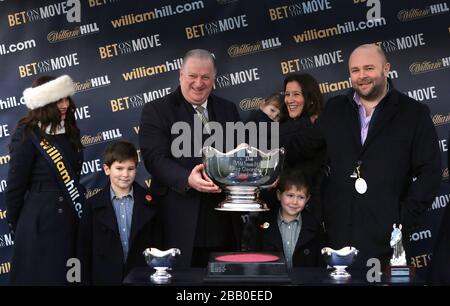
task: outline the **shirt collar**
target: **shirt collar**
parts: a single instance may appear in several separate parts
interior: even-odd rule
[[[281,206],[278,212],[278,218],[281,224],[282,223],[288,224],[292,222],[295,222],[299,223],[301,219],[301,212],[299,212],[297,216],[294,220],[290,222],[286,222],[283,217],[281,213],[282,211],[282,209]]]
[[[118,199],[120,198],[118,197],[117,197],[111,185],[110,188],[110,194],[111,200]],[[124,196],[123,198],[127,198],[128,197],[132,199],[133,199],[133,186],[131,186],[129,193]]]
[[[207,107],[208,99],[203,103],[201,105],[199,106],[202,106],[206,111],[207,109]],[[192,104],[191,104],[195,111],[196,109],[196,107],[200,105],[194,105]]]

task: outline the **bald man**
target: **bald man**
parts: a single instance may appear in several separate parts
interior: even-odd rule
[[[319,118],[318,125],[324,135],[328,152],[328,173],[323,186],[323,198],[324,221],[328,237],[329,246],[336,249],[346,246],[353,246],[360,250],[359,263],[365,265],[368,258],[379,258],[383,264],[387,263],[392,254],[389,242],[393,224],[402,223],[403,239],[409,263],[408,250],[409,235],[419,225],[422,214],[431,204],[440,185],[441,175],[440,155],[436,132],[427,106],[412,99],[395,89],[388,76],[390,66],[382,49],[375,45],[361,45],[352,52],[349,58],[348,66],[353,88],[345,95],[338,96],[329,100],[324,111]]]

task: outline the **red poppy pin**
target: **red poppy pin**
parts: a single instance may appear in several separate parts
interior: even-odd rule
[[[147,202],[151,202],[152,200],[152,196],[150,195],[146,195],[145,198]]]
[[[270,224],[268,222],[264,222],[264,223],[260,225],[261,230],[262,229],[266,229],[269,228]]]

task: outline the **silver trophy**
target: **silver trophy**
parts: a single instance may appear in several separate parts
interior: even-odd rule
[[[387,272],[388,276],[393,277],[407,277],[412,276],[416,273],[414,267],[407,265],[406,255],[405,250],[403,246],[402,239],[402,227],[401,223],[397,228],[396,224],[393,224],[393,229],[390,240],[390,245],[393,250],[393,254],[390,260],[390,264],[387,268]]]
[[[356,248],[347,246],[338,250],[333,249],[328,247],[323,248],[321,251],[325,258],[325,262],[330,266],[335,269],[330,273],[331,278],[338,280],[346,279],[352,276],[345,269],[353,263],[359,251]]]
[[[167,284],[171,282],[172,275],[167,271],[171,270],[175,262],[176,256],[181,254],[180,250],[176,248],[172,248],[168,250],[164,251],[160,250],[156,248],[146,248],[143,253],[147,264],[156,270],[156,272],[150,276],[151,282],[157,284]]]
[[[226,197],[224,201],[220,203],[216,210],[227,211],[263,211],[268,210],[266,203],[259,199],[259,193],[261,188],[267,188],[275,182],[281,172],[284,160],[284,148],[274,149],[266,153],[256,148],[246,145],[242,145],[237,148],[226,153],[223,153],[210,146],[202,148],[203,162],[207,174],[213,181],[225,191]]]

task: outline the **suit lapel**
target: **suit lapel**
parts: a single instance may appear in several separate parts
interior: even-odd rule
[[[101,192],[101,196],[98,202],[95,203],[94,209],[98,211],[98,218],[101,223],[107,228],[114,232],[120,241],[120,238],[118,230],[118,226],[115,214],[110,195],[110,186],[109,182]]]
[[[148,222],[152,219],[155,214],[155,210],[151,208],[154,205],[148,197],[151,196],[141,190],[140,188],[136,187],[137,183],[133,183],[133,196],[134,198],[133,213],[131,229],[129,240],[129,245],[132,246],[133,242],[137,235]]]
[[[312,239],[314,238],[315,234],[317,231],[317,227],[315,219],[311,215],[306,212],[305,212],[303,213],[302,214],[302,224],[300,232],[298,239],[296,243],[295,250],[296,250],[300,247],[305,245],[306,244]]]
[[[379,107],[381,107],[375,117],[372,125],[372,122],[368,132],[367,138],[364,144],[362,150],[362,154],[373,140],[385,127],[390,121],[394,118],[398,111],[398,100],[396,96],[392,97],[392,99],[387,96],[395,93],[391,92],[380,102]],[[390,98],[390,101],[386,100]]]
[[[349,118],[346,119],[347,123],[349,126],[349,130],[352,135],[352,138],[356,147],[359,151],[362,147],[361,138],[360,130],[361,131],[359,115],[359,113],[356,105],[351,94],[347,95],[349,102],[347,106],[351,110],[344,113],[349,114],[351,114]]]

